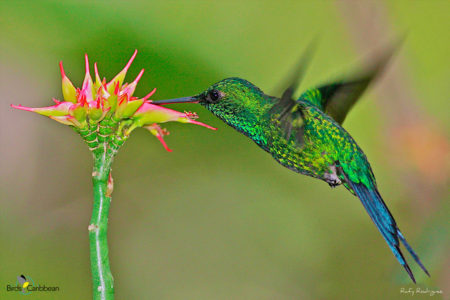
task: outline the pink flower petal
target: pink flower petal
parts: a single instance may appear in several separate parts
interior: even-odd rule
[[[135,112],[134,117],[140,119],[144,123],[141,125],[146,125],[156,123],[162,123],[172,121],[176,121],[185,114],[171,109],[156,105],[146,102]]]
[[[122,95],[127,94],[129,98],[130,97],[132,96],[134,92],[138,82],[141,78],[144,72],[144,69],[142,69],[133,82],[129,84],[125,87],[119,92],[119,95]]]
[[[190,119],[190,120],[185,123],[189,123],[197,125],[208,128],[209,129],[213,130],[217,130],[217,128],[211,126],[201,122],[193,120]]]
[[[99,88],[101,85],[102,87],[102,82],[98,72],[97,62],[95,62],[94,65],[94,72],[96,81],[95,82],[96,87]]]
[[[156,124],[153,124],[151,125],[143,127],[148,130],[151,133],[160,141],[163,146],[168,152],[172,152],[173,151],[169,148],[168,147],[163,138],[163,136],[169,134],[167,133],[161,129],[161,127]]]
[[[137,127],[139,127],[155,123],[163,123],[172,121],[184,123],[189,123],[199,125],[213,130],[217,129],[206,124],[196,121],[192,119],[192,113],[184,113],[180,112],[157,105],[146,102],[133,114],[132,118],[135,122]]]
[[[74,104],[70,102],[62,102],[58,104],[53,106],[37,108],[25,107],[21,105],[11,105],[11,107],[22,110],[34,112],[46,116],[61,116],[68,115],[70,110],[76,104]]]
[[[62,86],[63,98],[67,101],[74,103],[78,102],[77,101],[77,96],[76,89],[72,83],[66,75],[64,70],[62,60],[60,63],[60,70],[62,77]]]
[[[142,100],[146,101],[156,92],[156,88],[154,88],[151,92],[144,97],[143,96]]]
[[[80,126],[80,124],[76,119],[71,116],[50,116],[48,117],[56,121],[65,125],[76,126]]]
[[[94,97],[93,92],[93,82],[90,74],[88,56],[89,55],[85,54],[85,78],[83,82],[81,91],[79,97],[78,102],[82,103],[82,102],[86,101],[87,103],[92,102]]]
[[[119,72],[110,82],[106,84],[106,86],[109,92],[111,93],[114,88],[116,84],[116,82],[118,82],[120,86],[121,86],[128,70],[130,67],[137,54],[137,50],[135,50],[132,56],[122,71]]]

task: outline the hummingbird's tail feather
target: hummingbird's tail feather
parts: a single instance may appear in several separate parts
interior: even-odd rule
[[[362,182],[358,183],[348,180],[350,186],[361,201],[366,210],[386,241],[391,250],[397,259],[404,268],[413,282],[416,283],[415,278],[409,266],[400,249],[400,240],[416,262],[429,277],[429,274],[417,255],[408,243],[398,228],[395,221],[383,200],[376,187],[372,188],[366,187]]]
[[[406,240],[398,228],[398,235],[400,240],[405,247],[416,262],[426,274],[430,277],[430,275],[428,271],[423,264],[418,256]]]

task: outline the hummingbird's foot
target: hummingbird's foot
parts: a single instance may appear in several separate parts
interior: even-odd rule
[[[332,166],[330,166],[330,173],[324,173],[324,180],[333,188],[342,184],[342,182],[339,178],[336,171],[336,166],[334,165]]]
[[[342,184],[343,183],[339,180],[340,181],[327,181],[327,182],[331,188],[334,188]]]

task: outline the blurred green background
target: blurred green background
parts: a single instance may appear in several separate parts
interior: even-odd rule
[[[0,299],[18,299],[25,296],[6,292],[6,284],[15,284],[17,275],[26,274],[42,284],[60,286],[59,293],[35,293],[29,296],[36,299],[90,299],[91,291],[87,229],[91,207],[91,154],[78,136],[68,128],[41,116],[12,110],[9,103],[37,106],[50,105],[52,97],[61,98],[58,62],[63,59],[66,72],[77,86],[83,79],[83,54],[88,53],[92,63],[97,60],[101,75],[111,79],[122,67],[136,48],[139,52],[127,78],[130,82],[142,67],[147,70],[135,93],[141,97],[157,86],[154,99],[192,95],[221,79],[231,76],[244,77],[269,93],[290,68],[313,37],[318,35],[320,43],[304,82],[304,87],[324,82],[355,68],[355,62],[378,43],[385,45],[390,38],[409,32],[387,75],[397,78],[381,80],[352,111],[344,124],[369,157],[382,193],[401,229],[419,254],[432,275],[429,279],[412,263],[419,285],[413,285],[395,259],[358,200],[343,188],[331,189],[323,182],[293,173],[277,164],[267,153],[196,105],[175,105],[175,109],[197,111],[201,121],[217,127],[217,132],[194,126],[173,123],[165,126],[172,134],[165,139],[174,152],[167,153],[156,139],[143,130],[136,131],[117,156],[113,169],[115,183],[109,229],[110,258],[115,282],[117,299],[401,299],[409,297],[401,289],[442,290],[444,294],[431,299],[450,298],[448,151],[450,74],[449,1],[156,1],[0,1],[0,117],[1,151],[0,186],[1,198]],[[415,295],[414,299],[430,299],[429,294]],[[396,93],[387,87],[396,81]],[[371,34],[374,28],[380,28],[378,37]]]

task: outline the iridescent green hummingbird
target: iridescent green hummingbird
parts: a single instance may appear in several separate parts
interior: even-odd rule
[[[342,126],[346,115],[381,68],[386,62],[386,57],[354,80],[346,80],[310,89],[305,92],[295,101],[292,96],[301,78],[307,56],[303,56],[289,86],[280,98],[267,95],[257,87],[248,81],[240,78],[227,78],[214,84],[201,93],[195,96],[157,101],[153,104],[184,103],[182,102],[199,103],[227,124],[251,139],[261,148],[271,154],[274,159],[290,170],[323,180],[333,187],[343,184],[350,192],[358,197],[384,238],[397,259],[415,284],[416,280],[400,249],[400,241],[424,272],[429,276],[428,272],[401,232],[379,193],[374,175],[365,154],[352,137]]]

